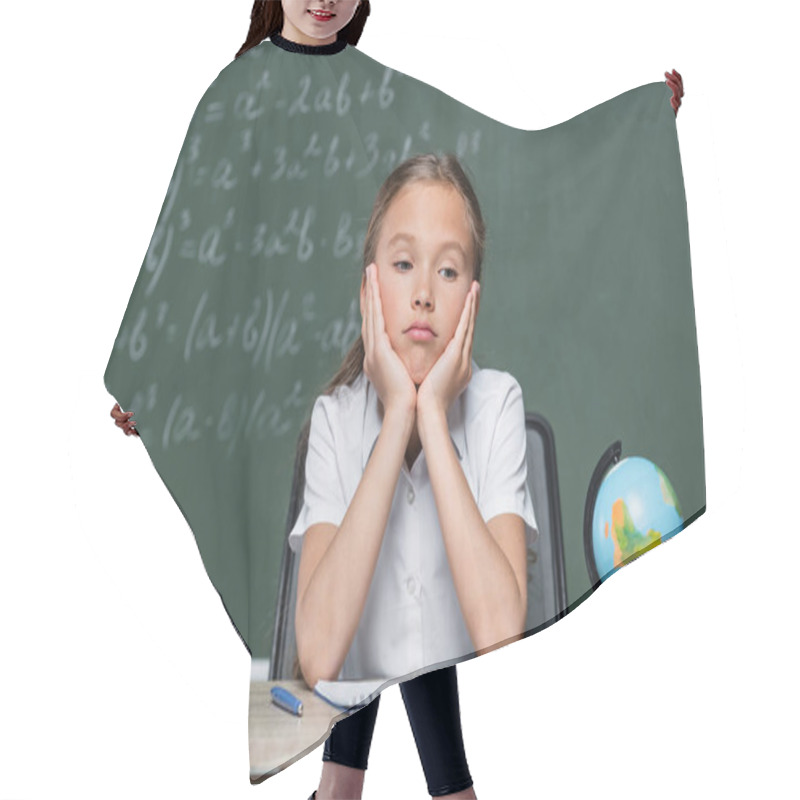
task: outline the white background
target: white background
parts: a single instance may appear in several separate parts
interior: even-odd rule
[[[773,798],[796,796],[797,638],[798,438],[795,426],[797,362],[797,109],[789,3],[512,2],[377,0],[359,48],[378,60],[430,83],[499,120],[530,130],[552,126],[677,67],[687,90],[677,121],[688,206],[704,412],[708,512],[689,528],[616,575],[576,611],[540,635],[458,666],[464,734],[478,797]],[[192,534],[139,442],[113,426],[103,373],[193,111],[206,88],[243,43],[249,23],[250,0],[80,1],[2,4],[3,138],[2,447],[4,470],[0,548],[0,798],[306,798],[318,784],[322,747],[259,786],[249,784],[247,721],[250,661],[203,569]],[[382,695],[364,798],[427,798],[424,779],[397,686]]]

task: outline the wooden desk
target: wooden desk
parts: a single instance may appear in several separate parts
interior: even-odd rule
[[[280,680],[276,681],[251,681],[249,704],[249,743],[251,784],[259,783],[305,755],[323,743],[327,737],[334,721],[347,715],[315,695],[302,680]],[[270,689],[276,685],[286,688],[303,702],[303,714],[299,718],[272,703]]]

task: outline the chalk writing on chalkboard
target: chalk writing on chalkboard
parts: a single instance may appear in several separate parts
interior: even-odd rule
[[[307,199],[324,193],[324,182],[367,184],[370,190],[401,161],[428,148],[433,138],[443,139],[460,158],[478,155],[481,143],[481,128],[451,130],[438,138],[431,119],[422,118],[411,132],[387,137],[380,126],[354,141],[347,131],[353,104],[389,113],[395,100],[391,69],[386,69],[378,85],[368,78],[360,86],[346,70],[333,86],[315,86],[310,75],[301,75],[292,95],[265,70],[252,91],[240,91],[232,103],[210,97],[200,106],[173,175],[161,213],[144,260],[146,302],[133,318],[124,320],[114,347],[136,362],[148,357],[149,348],[174,350],[174,357],[187,364],[217,350],[268,376],[278,360],[304,357],[312,347],[328,362],[340,361],[362,329],[354,282],[351,299],[339,314],[304,283],[295,291],[288,269],[276,276],[271,265],[278,259],[281,265],[358,263],[371,205],[367,201],[349,209],[344,202],[348,192],[338,193],[334,214]],[[314,397],[302,393],[302,377],[288,389],[285,381],[266,384],[251,396],[238,395],[186,399],[181,393],[168,397],[156,382],[134,391],[129,407],[162,420],[158,439],[164,449],[196,441],[211,431],[231,457],[242,436],[265,438],[282,436],[292,431],[292,415],[304,412]],[[273,276],[273,284],[240,293],[238,304],[231,305],[231,288],[221,290],[214,272],[228,270],[231,280],[250,270]],[[303,123],[303,137],[291,137],[289,143],[254,147],[254,140],[280,125],[280,116],[287,120],[310,116],[320,125]],[[188,302],[176,310],[160,297],[159,286],[167,266],[185,275]],[[278,195],[286,187],[286,204],[264,204],[243,214],[238,203]],[[314,188],[299,191],[304,203],[292,203],[292,187],[305,183]],[[219,130],[233,148],[219,157]],[[192,206],[181,206],[178,197],[191,198]],[[356,196],[369,200],[369,191]]]

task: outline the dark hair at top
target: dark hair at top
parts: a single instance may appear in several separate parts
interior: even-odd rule
[[[265,39],[282,31],[284,22],[283,8],[280,0],[255,0],[251,13],[251,21],[246,40],[237,53],[236,58],[259,44]],[[337,39],[346,39],[349,44],[355,46],[358,42],[370,11],[370,0],[361,0],[353,17],[348,24],[338,32]]]

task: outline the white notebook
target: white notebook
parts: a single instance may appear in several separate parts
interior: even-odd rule
[[[348,710],[353,707],[365,705],[375,697],[372,697],[383,684],[387,683],[387,678],[379,679],[327,681],[319,680],[314,688],[313,692],[332,705],[342,710]]]

